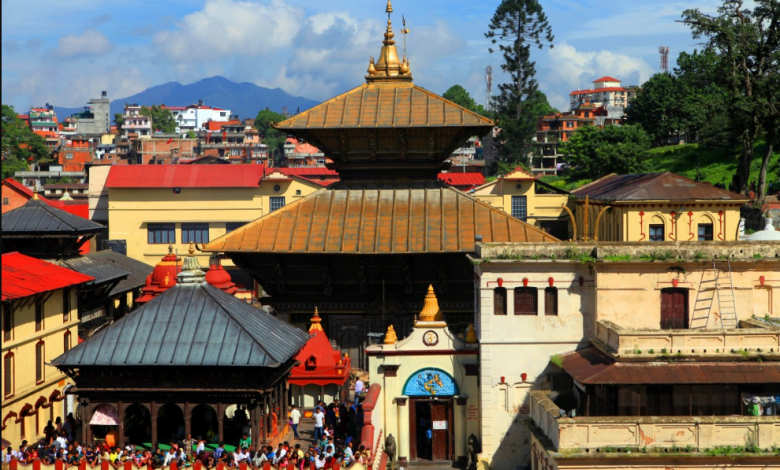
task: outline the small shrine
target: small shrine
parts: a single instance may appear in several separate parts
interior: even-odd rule
[[[147,276],[145,284],[141,289],[142,295],[136,301],[137,304],[141,305],[146,303],[158,296],[176,284],[178,274],[181,270],[181,259],[177,255],[173,253],[173,247],[169,245],[168,250],[168,254],[164,256],[160,262],[155,265],[152,273]]]
[[[346,354],[342,355],[338,350],[334,350],[321,324],[321,320],[316,306],[309,330],[310,339],[296,357],[298,364],[292,370],[289,380],[292,403],[305,410],[314,408],[318,401],[322,400],[328,403],[341,396],[341,388],[348,379],[351,368],[351,358]]]
[[[378,401],[385,412],[372,417],[388,439],[392,434],[397,446],[396,455],[400,466],[407,467],[410,462],[436,461],[462,463],[466,460],[469,439],[478,447],[479,423],[478,351],[477,337],[473,325],[469,325],[461,339],[450,331],[441,310],[432,284],[428,289],[422,309],[410,335],[399,341],[392,325],[388,327],[383,344],[368,346],[369,370],[378,376],[372,381],[382,383],[382,391]]]

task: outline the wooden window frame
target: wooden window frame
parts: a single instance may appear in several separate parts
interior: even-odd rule
[[[39,340],[35,345],[35,375],[36,385],[39,385],[45,382],[45,344],[44,340]],[[40,358],[39,355],[39,347],[40,349]]]
[[[493,314],[496,315],[505,316],[508,314],[508,310],[507,306],[508,296],[507,289],[503,287],[496,287],[493,291],[494,296],[493,301]],[[500,302],[504,305],[499,309],[498,301],[499,297],[503,297]]]
[[[71,341],[72,335],[70,331],[69,330],[64,332],[63,338],[63,342],[64,352],[66,353],[70,351],[71,347]]]
[[[545,312],[544,312],[546,316],[558,316],[558,289],[555,287],[546,287],[544,291],[545,295],[544,304]],[[553,305],[549,305],[548,298],[548,294],[553,294],[554,298]]]
[[[714,224],[710,223],[699,223],[697,226],[697,241],[714,241]],[[705,237],[703,240],[701,237],[701,228],[709,226],[709,235],[706,230],[705,228]]]
[[[181,233],[182,243],[188,244],[192,242],[199,244],[204,244],[209,242],[210,231],[210,227],[209,223],[200,222],[198,223],[181,223]],[[205,233],[205,242],[202,238]]]
[[[14,321],[13,309],[13,305],[10,303],[3,308],[3,341],[8,342],[13,341],[14,334],[13,319]]]
[[[665,241],[665,229],[664,224],[650,224],[648,228],[648,240],[652,242],[661,242]],[[653,230],[657,230],[659,227],[661,231],[661,239],[653,238],[658,236],[653,234]]]
[[[539,311],[538,300],[538,288],[534,287],[516,287],[514,290],[514,315],[519,316],[533,316],[538,315]],[[523,311],[518,308],[518,293],[525,294],[533,294],[533,312]]]
[[[176,223],[147,223],[147,244],[155,244],[172,245],[176,243]],[[158,241],[157,233],[166,232],[165,237],[160,236],[160,241]],[[164,241],[163,242],[162,238],[170,238]]]
[[[35,332],[42,332],[45,328],[45,303],[43,299],[38,299],[34,302],[35,316]]]
[[[63,289],[63,323],[67,323],[70,319],[71,305],[71,293],[70,289]]]
[[[3,357],[4,361],[3,394],[5,399],[12,398],[15,394],[15,356],[13,352],[9,352]],[[7,373],[10,378],[10,387],[6,387],[6,375]],[[10,367],[6,367],[5,361],[10,359]]]

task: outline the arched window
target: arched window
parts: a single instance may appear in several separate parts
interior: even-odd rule
[[[663,242],[665,239],[665,224],[663,218],[658,215],[654,215],[650,220],[649,229],[649,241],[654,242]]]
[[[317,365],[317,361],[315,356],[313,355],[306,360],[305,364],[305,368],[308,370],[316,369]]]
[[[71,346],[71,332],[67,330],[64,334],[64,352],[66,353],[70,350]]]

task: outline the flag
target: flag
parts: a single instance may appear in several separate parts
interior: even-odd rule
[[[172,138],[169,138],[167,142],[167,144],[170,144],[172,142]]]

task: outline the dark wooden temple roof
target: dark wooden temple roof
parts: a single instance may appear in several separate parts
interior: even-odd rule
[[[494,124],[491,120],[464,108],[444,98],[408,82],[390,85],[366,83],[295,116],[273,126],[281,130],[297,129],[358,128],[392,128],[485,126],[490,129]]]
[[[59,367],[74,368],[89,366],[212,366],[235,367],[278,367],[294,356],[310,338],[306,332],[278,320],[269,314],[204,282],[195,284],[177,284],[136,311],[132,312],[54,360],[52,364]]]
[[[704,183],[695,181],[670,172],[659,173],[616,175],[610,175],[595,181],[572,192],[576,197],[584,199],[587,195],[592,200],[635,201],[655,200],[672,201],[695,200],[707,200],[743,202],[747,202],[750,198]]]
[[[32,199],[24,205],[2,215],[2,230],[3,236],[25,235],[31,234],[66,235],[75,235],[85,233],[95,233],[105,228],[104,226],[87,219],[74,215],[45,203],[37,199]]]
[[[296,202],[266,215],[207,244],[203,250],[221,252],[380,254],[471,252],[475,249],[475,236],[481,236],[483,242],[558,242],[556,238],[479,200],[437,182],[420,182],[401,184],[354,184],[342,183],[316,192]]]

